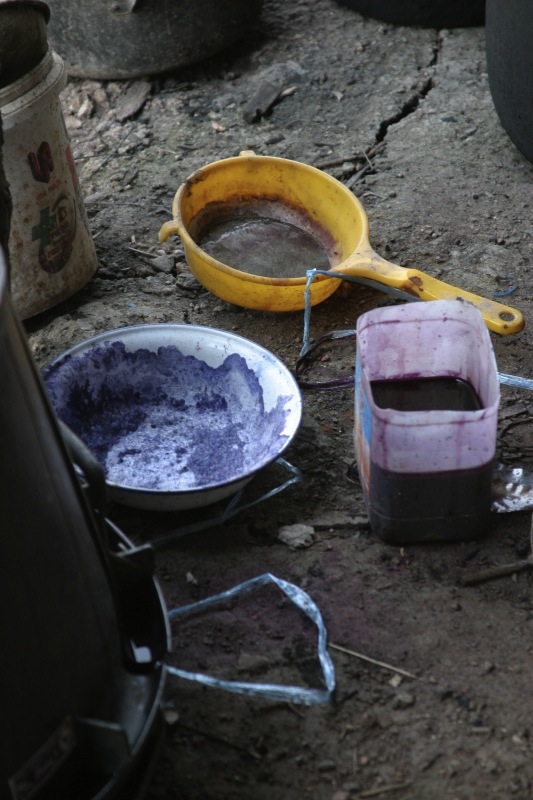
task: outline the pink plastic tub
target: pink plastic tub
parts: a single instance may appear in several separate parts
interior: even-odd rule
[[[489,334],[479,310],[462,301],[435,301],[430,303],[411,303],[377,309],[360,316],[357,326],[357,343],[354,440],[357,462],[372,529],[385,541],[399,543],[473,538],[485,532],[490,522],[492,476],[496,442],[499,389],[498,373]]]

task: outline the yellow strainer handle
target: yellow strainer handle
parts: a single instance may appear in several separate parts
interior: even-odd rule
[[[524,329],[525,321],[522,313],[514,308],[454,286],[415,269],[404,268],[386,261],[370,249],[366,252],[359,252],[334,270],[338,273],[363,277],[382,283],[425,301],[444,299],[461,299],[469,302],[479,309],[489,329],[503,335],[516,333]]]

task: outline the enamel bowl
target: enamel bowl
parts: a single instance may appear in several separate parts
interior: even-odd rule
[[[186,324],[146,324],[118,329],[94,336],[63,353],[43,371],[44,382],[55,413],[89,447],[103,466],[111,500],[133,507],[160,510],[191,509],[214,503],[239,491],[260,470],[280,456],[294,438],[301,420],[302,402],[299,388],[291,373],[279,359],[258,344],[227,331]]]

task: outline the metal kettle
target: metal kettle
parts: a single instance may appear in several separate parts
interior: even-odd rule
[[[137,798],[144,794],[149,766],[155,756],[161,728],[160,702],[166,673],[161,660],[169,647],[167,614],[153,571],[152,549],[148,546],[137,548],[105,517],[105,508],[98,507],[103,494],[90,467],[74,464],[35,367],[20,324],[12,309],[5,260],[0,254],[0,636],[2,647],[0,678],[0,800],[59,800],[97,800],[114,797]]]

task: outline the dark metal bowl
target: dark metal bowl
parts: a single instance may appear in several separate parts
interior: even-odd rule
[[[0,0],[0,88],[10,85],[36,66],[46,54],[48,48],[47,25],[50,14],[48,5],[42,0]]]
[[[48,0],[51,11],[49,36],[52,46],[65,61],[70,75],[100,79],[124,79],[162,73],[209,57],[240,38],[256,20],[261,10],[262,0],[75,0]]]

